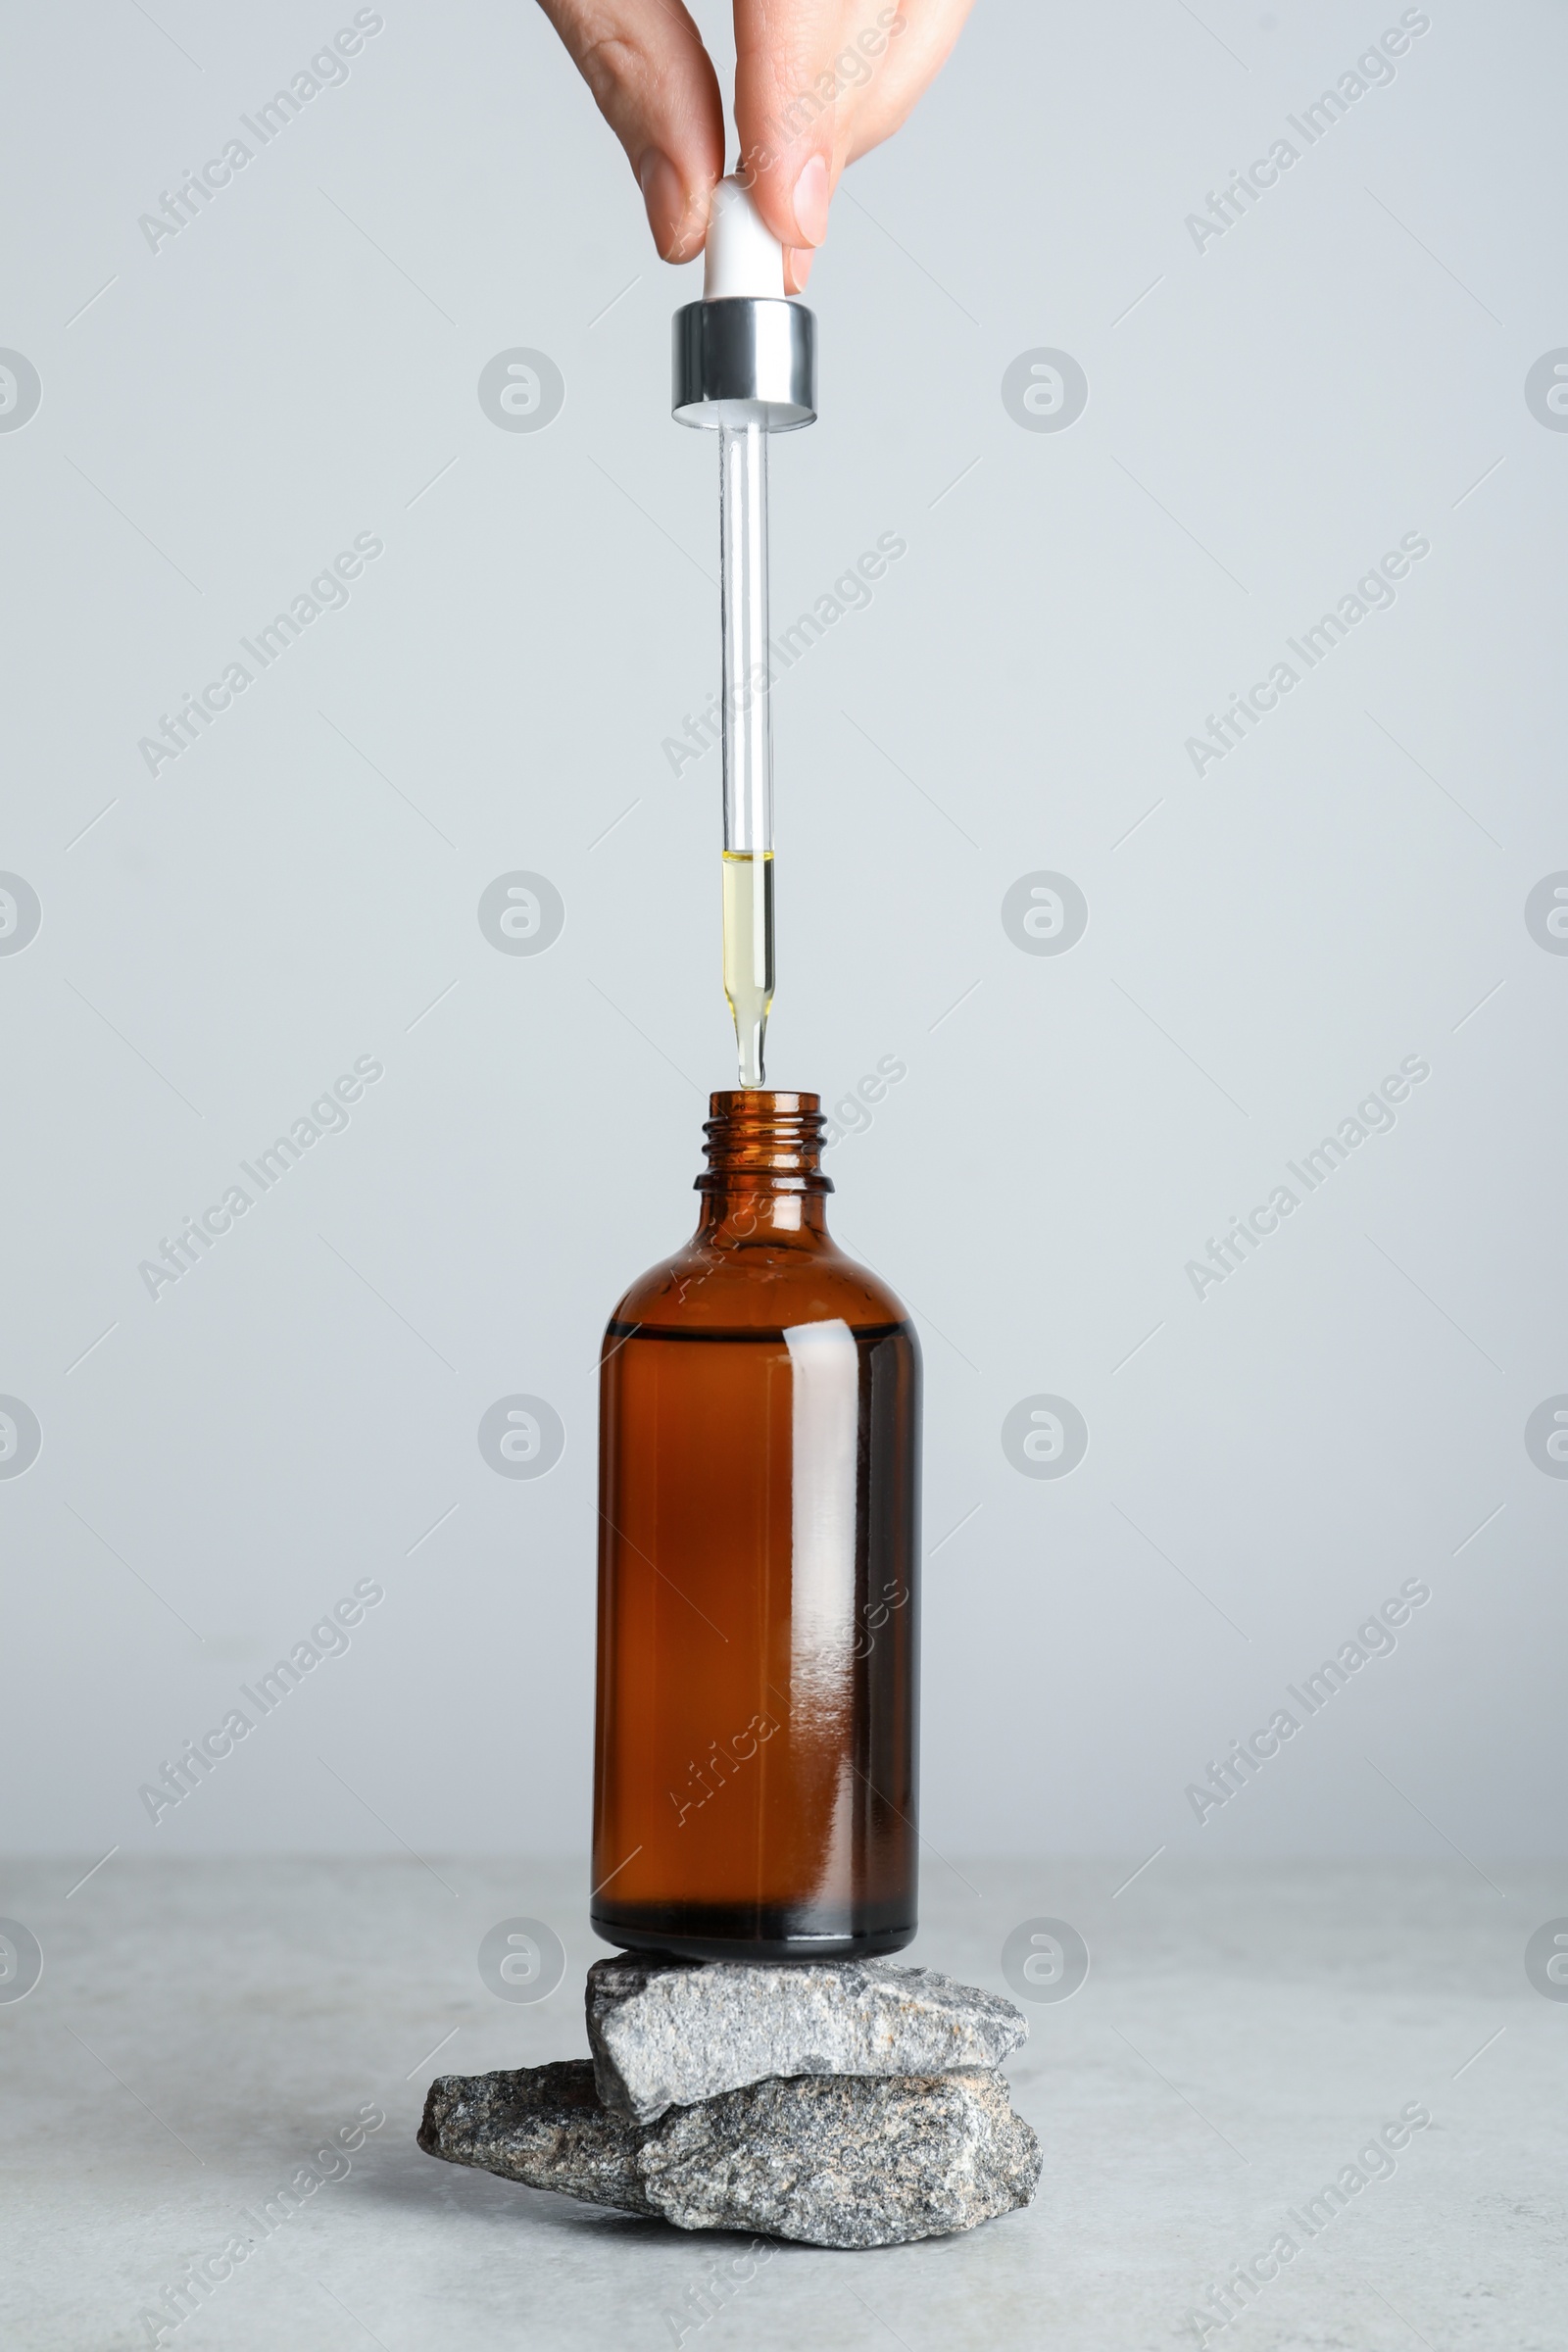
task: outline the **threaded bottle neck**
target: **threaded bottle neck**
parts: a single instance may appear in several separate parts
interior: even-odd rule
[[[816,1094],[758,1090],[717,1091],[710,1096],[710,1115],[705,1124],[707,1170],[695,1181],[698,1191],[710,1195],[742,1190],[823,1196],[833,1190],[832,1180],[820,1171],[823,1123]]]

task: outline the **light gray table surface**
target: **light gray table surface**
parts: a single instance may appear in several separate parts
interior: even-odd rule
[[[236,2348],[630,2352],[806,2345],[931,2352],[1012,2345],[1139,2352],[1200,2340],[1189,2317],[1241,2262],[1278,2271],[1210,2344],[1391,2352],[1558,2352],[1567,2339],[1568,2002],[1542,1997],[1524,1972],[1530,1933],[1568,1909],[1568,1867],[1503,1863],[1199,1866],[1103,1862],[929,1861],[916,1961],[1002,1991],[1001,1944],[1024,1919],[1065,1918],[1088,1939],[1091,1974],[1071,2000],[1029,2004],[1030,2038],[1006,2069],[1046,2158],[1034,2206],[970,2234],[851,2254],[684,2234],[426,2159],[414,2137],[429,2079],[584,2054],[581,1979],[594,1957],[581,1865],[464,1859],[150,1863],[118,1856],[67,1896],[92,1858],[14,1864],[0,1880],[0,1909],[38,1936],[45,1971],[25,2000],[0,2003],[6,2275],[0,2304],[7,2352],[110,2352],[154,2340],[141,2317],[188,2267],[239,2236],[251,2250],[165,2344]],[[554,1925],[568,1958],[559,1990],[532,2006],[502,2002],[479,1980],[475,1951],[487,1928],[517,1914]],[[1432,2122],[1309,2238],[1294,2217],[1409,2104]],[[287,2222],[264,2236],[249,2218],[366,2107],[387,2121]],[[1268,2253],[1283,2231],[1298,2247],[1289,2262]]]

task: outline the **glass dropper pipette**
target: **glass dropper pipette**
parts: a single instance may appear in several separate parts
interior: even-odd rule
[[[684,423],[717,429],[720,464],[721,731],[723,770],[723,978],[735,1023],[741,1088],[762,1086],[764,1033],[774,986],[772,799],[769,684],[767,529],[767,436],[815,419],[814,316],[783,295],[783,249],[766,228],[741,179],[731,176],[714,190],[706,249],[704,300],[681,309],[674,318],[674,415]]]
[[[774,986],[772,793],[768,642],[767,447],[764,428],[751,419],[720,424],[720,587],[722,642],[721,723],[723,777],[723,982],[736,1029],[740,1086],[761,1088],[764,1076],[764,1034]]]

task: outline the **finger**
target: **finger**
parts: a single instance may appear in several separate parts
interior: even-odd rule
[[[856,94],[845,163],[856,161],[899,129],[949,58],[975,0],[903,0],[899,11],[904,29],[891,32],[887,50],[870,81]]]
[[[840,164],[837,135],[841,80],[833,66],[846,23],[876,40],[877,0],[856,0],[848,7],[839,0],[734,0],[737,56],[735,105],[743,172],[765,222],[788,248],[815,248],[826,233],[828,205]]]
[[[603,115],[622,143],[641,189],[656,246],[664,260],[683,262],[702,249],[711,191],[724,168],[723,113],[716,77],[694,23],[679,0],[541,0],[541,4],[584,77]]]
[[[766,222],[788,247],[810,249],[822,241],[831,194],[845,166],[885,139],[905,121],[952,50],[974,0],[735,0],[737,50],[736,110],[744,172]]]

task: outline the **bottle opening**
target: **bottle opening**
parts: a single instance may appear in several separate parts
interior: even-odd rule
[[[737,1178],[751,1178],[780,1189],[825,1193],[833,1191],[832,1180],[819,1170],[824,1123],[816,1094],[760,1089],[736,1089],[712,1093],[705,1129],[708,1171],[697,1179],[697,1190],[713,1191]]]

